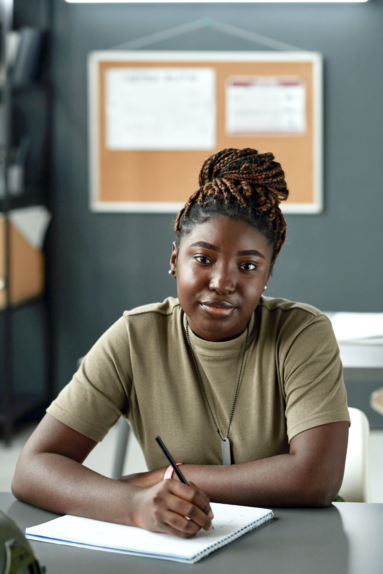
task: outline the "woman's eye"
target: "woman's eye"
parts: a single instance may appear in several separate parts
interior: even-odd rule
[[[199,262],[203,264],[209,264],[211,262],[210,259],[204,256],[200,255],[196,256],[195,259]]]
[[[246,271],[251,271],[257,269],[257,265],[253,263],[245,263],[241,264],[240,268]]]

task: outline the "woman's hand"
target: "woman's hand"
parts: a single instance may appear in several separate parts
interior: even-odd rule
[[[150,488],[145,488],[135,494],[135,525],[150,531],[167,533],[182,538],[189,538],[193,536],[202,528],[207,531],[213,528],[211,521],[214,517],[210,506],[210,500],[208,496],[197,488],[193,483],[186,485],[174,480],[164,480]]]
[[[162,469],[158,469],[154,471],[144,472],[127,475],[120,478],[119,480],[128,484],[141,487],[142,488],[149,488],[159,483],[164,480],[164,476],[166,471],[166,467]]]

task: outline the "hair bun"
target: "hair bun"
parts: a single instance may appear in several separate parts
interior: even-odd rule
[[[241,185],[242,187],[250,185],[254,192],[262,193],[266,187],[274,197],[273,205],[278,204],[282,201],[287,199],[289,193],[286,185],[284,172],[278,162],[274,161],[274,155],[270,153],[259,154],[257,150],[250,148],[241,149],[229,148],[221,151],[207,159],[203,165],[199,177],[199,184],[201,188],[213,183],[216,180],[224,180],[237,186]]]
[[[199,183],[200,187],[212,181],[221,175],[221,171],[227,163],[230,163],[232,157],[238,150],[231,148],[227,148],[209,157],[204,163],[201,169],[199,176]]]

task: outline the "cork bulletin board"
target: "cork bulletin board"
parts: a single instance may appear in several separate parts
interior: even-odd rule
[[[198,174],[204,159],[222,149],[252,147],[261,152],[271,151],[283,166],[290,191],[290,199],[281,206],[285,213],[319,213],[323,210],[322,177],[322,60],[320,54],[307,52],[116,52],[91,52],[88,63],[89,120],[90,209],[99,212],[177,212],[198,186]]]

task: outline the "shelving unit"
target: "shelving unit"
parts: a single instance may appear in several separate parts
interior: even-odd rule
[[[3,272],[0,277],[0,288],[3,292],[0,314],[0,437],[9,443],[13,435],[15,421],[50,402],[54,385],[52,360],[53,338],[49,297],[46,290],[37,296],[18,301],[13,300],[13,286],[12,282],[14,258],[10,212],[15,209],[40,205],[51,207],[51,172],[50,167],[52,94],[49,82],[49,32],[52,19],[50,0],[0,0],[1,49],[0,72],[0,98],[2,109],[2,121],[0,127],[1,153],[4,168],[0,172],[4,192],[0,198],[0,212],[3,218],[2,259]],[[25,26],[34,27],[44,30],[46,37],[41,71],[36,81],[13,83],[7,55],[9,33]],[[11,153],[23,134],[29,135],[31,142],[31,160],[26,164],[24,189],[18,196],[10,193],[8,175]],[[45,259],[45,276],[47,272],[49,255]]]

